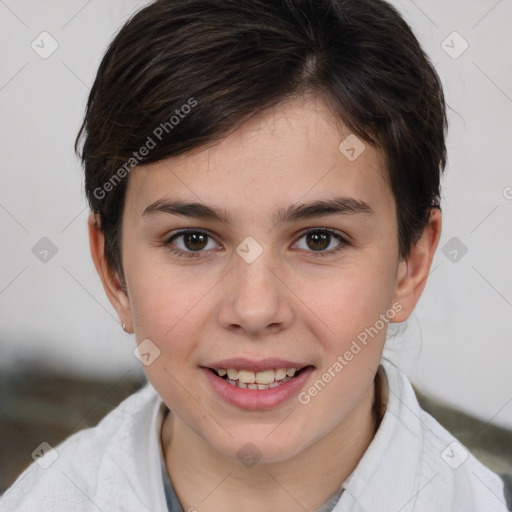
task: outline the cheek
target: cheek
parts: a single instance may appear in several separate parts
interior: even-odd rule
[[[190,283],[180,282],[179,278],[164,278],[148,271],[133,278],[132,285],[133,293],[130,301],[137,345],[149,338],[159,356],[149,365],[144,365],[143,369],[152,384],[166,402],[175,406],[179,402],[186,410],[188,395],[182,391],[183,387],[190,387],[192,377],[186,363],[194,361],[194,353],[197,349],[199,336],[197,331],[201,329],[200,300],[204,293],[204,289],[198,285],[194,288]]]
[[[152,264],[148,261],[131,275],[133,294],[130,301],[132,312],[137,321],[136,330],[141,336],[148,337],[152,336],[163,342],[177,336],[189,324],[188,317],[194,314],[197,306],[207,291],[204,280],[190,279],[189,274],[178,270],[171,271],[162,265]]]
[[[390,308],[390,301],[393,295],[393,281],[390,275],[390,267],[379,264],[375,261],[368,261],[364,264],[354,265],[350,268],[339,268],[339,278],[323,280],[321,286],[306,279],[302,284],[301,295],[307,298],[306,303],[330,329],[328,330],[329,336],[335,338],[335,344],[339,344],[355,337],[366,328],[372,326],[379,319],[379,315],[384,314]]]
[[[321,338],[324,352],[321,364],[310,386],[305,389],[299,401],[313,417],[320,416],[324,418],[323,428],[328,430],[335,427],[359,402],[371,386],[373,381],[373,376],[380,362],[388,325],[394,314],[389,301],[393,293],[388,270],[377,265],[360,272],[355,269],[331,286],[320,301],[315,293],[317,311],[323,311],[322,318],[331,330]],[[328,409],[330,414],[324,414]]]
[[[130,302],[134,323],[137,345],[148,338],[157,348],[159,355],[150,365],[144,365],[143,369],[148,379],[169,407],[181,412],[182,417],[187,418],[191,411],[197,411],[197,399],[193,399],[191,394],[183,391],[187,389],[193,389],[194,376],[190,371],[190,367],[187,363],[193,361],[200,337],[198,333],[201,329],[201,298],[205,295],[204,283],[193,283],[177,275],[165,276],[158,272],[151,272],[148,265],[146,271],[132,276],[132,286],[133,292]]]

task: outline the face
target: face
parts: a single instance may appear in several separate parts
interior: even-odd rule
[[[286,460],[334,432],[347,421],[371,390],[389,323],[403,320],[411,306],[396,300],[405,294],[404,280],[412,274],[399,260],[395,202],[387,184],[381,153],[368,144],[355,160],[338,146],[351,132],[337,126],[325,104],[318,97],[304,97],[281,105],[251,120],[216,145],[135,169],[129,177],[122,229],[122,254],[128,297],[116,305],[122,319],[133,327],[138,344],[146,340],[147,377],[179,422],[196,440],[223,456],[234,459],[240,449],[250,441],[269,462]],[[178,216],[163,202],[202,203],[227,218],[199,215],[192,207]],[[257,389],[236,387],[236,370],[241,370],[238,381],[274,379],[274,387]],[[339,200],[340,211],[296,208],[310,203]],[[229,369],[235,387],[213,371]],[[300,369],[280,385],[284,370]]]

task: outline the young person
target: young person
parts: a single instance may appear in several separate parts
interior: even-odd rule
[[[104,55],[91,91],[81,132],[86,192],[92,212],[89,221],[91,255],[108,296],[126,332],[134,333],[148,384],[117,407],[94,428],[76,433],[27,469],[0,500],[1,511],[262,511],[506,511],[504,487],[500,478],[482,465],[419,405],[406,375],[381,356],[389,326],[408,320],[423,291],[441,233],[440,176],[446,163],[444,98],[439,78],[407,24],[393,7],[381,0],[159,0],[141,9],[121,29]]]

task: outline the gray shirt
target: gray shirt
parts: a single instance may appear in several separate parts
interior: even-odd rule
[[[184,512],[180,502],[176,494],[164,462],[163,457],[162,458],[162,474],[168,510],[170,512]],[[332,512],[335,506],[338,502],[343,491],[341,485],[340,488],[319,508],[314,512]]]

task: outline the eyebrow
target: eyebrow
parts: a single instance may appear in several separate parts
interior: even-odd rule
[[[273,221],[275,225],[335,214],[342,215],[352,215],[359,214],[372,216],[376,213],[368,204],[363,201],[352,198],[338,197],[333,199],[319,200],[304,204],[291,205],[285,208],[278,208],[273,215]],[[228,225],[232,225],[232,216],[226,209],[197,202],[189,202],[178,200],[159,199],[144,209],[141,218],[158,213],[165,213],[178,216],[219,221]]]

